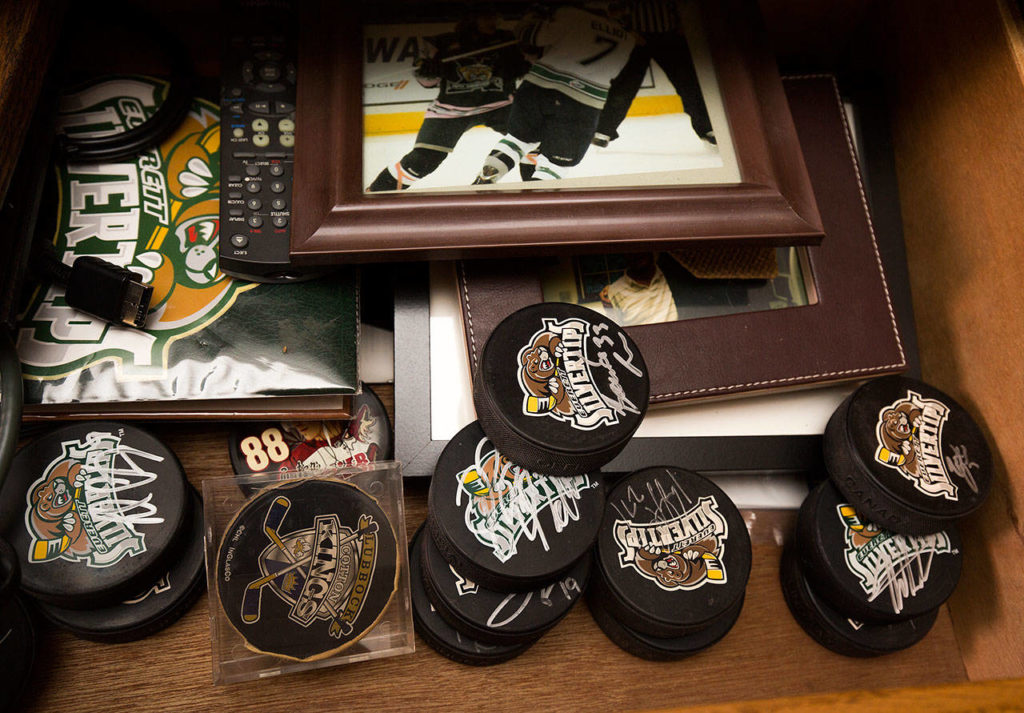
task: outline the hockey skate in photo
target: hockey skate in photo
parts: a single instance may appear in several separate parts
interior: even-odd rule
[[[739,173],[714,70],[695,6],[684,0],[615,0],[608,2],[521,4],[474,3],[452,9],[448,19],[440,6],[409,6],[381,14],[386,23],[364,25],[364,184],[367,192],[414,190],[481,190],[513,188],[621,187],[739,182]]]

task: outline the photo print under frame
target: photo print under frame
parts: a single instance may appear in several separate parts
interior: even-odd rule
[[[425,24],[454,21],[462,4],[439,3],[363,3],[354,8],[326,2],[304,3],[297,106],[308,141],[297,146],[292,257],[295,264],[545,253],[624,248],[620,245],[639,242],[677,245],[693,239],[721,241],[738,240],[774,245],[818,244],[824,233],[774,59],[767,47],[754,6],[735,0],[696,3],[701,31],[692,36],[701,96],[706,98],[716,139],[721,129],[720,153],[725,171],[733,153],[738,174],[708,183],[645,185],[626,175],[629,185],[607,185],[609,176],[597,176],[598,186],[571,186],[569,181],[590,179],[563,179],[558,190],[501,191],[497,186],[452,189],[365,192],[392,157],[363,162],[367,130],[378,131],[383,121],[363,114],[364,66],[384,57],[395,41],[394,59],[419,51],[422,37],[408,37],[400,52],[396,36],[363,36],[390,7],[395,17],[415,6]],[[397,159],[415,143],[409,136],[427,110],[421,104],[411,114]],[[526,10],[528,2],[497,3],[503,17]],[[679,97],[639,95],[637,101],[649,108]],[[405,92],[408,68],[393,82]],[[618,151],[618,139],[609,143],[608,151]],[[678,115],[678,123],[689,123],[690,116]],[[679,170],[674,180],[695,172]],[[359,23],[352,20],[356,11],[363,13]]]
[[[821,433],[830,413],[853,388],[854,383],[813,389],[652,409],[633,442],[608,467],[618,472],[675,460],[685,452],[687,467],[706,473],[810,472],[821,466]],[[429,475],[448,438],[473,413],[468,386],[463,394],[440,376],[444,371],[459,372],[467,385],[469,367],[459,305],[461,298],[453,286],[436,289],[425,266],[407,266],[395,294],[396,423],[396,456],[403,461],[407,477]],[[897,192],[893,189],[895,176],[884,112],[870,98],[859,98],[850,115],[859,119],[852,129],[863,152],[878,248],[883,261],[910,374],[919,372]],[[841,121],[832,77],[786,80],[795,106],[804,117],[819,114],[836,117],[828,140],[824,141],[823,169],[838,161],[853,172],[845,130],[840,130]],[[858,197],[854,207],[844,211],[843,220],[864,221],[864,209]],[[852,311],[859,308],[855,294],[847,304]],[[841,189],[834,199],[847,206]],[[442,266],[434,266],[434,275],[443,274]],[[469,414],[459,412],[465,400]],[[714,324],[722,318],[703,320]]]

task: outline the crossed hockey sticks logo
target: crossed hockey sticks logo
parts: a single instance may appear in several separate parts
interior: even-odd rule
[[[264,532],[275,547],[290,563],[286,567],[255,580],[248,585],[243,595],[241,610],[243,622],[252,624],[259,620],[263,588],[279,578],[298,569],[307,579],[310,575],[309,569],[318,553],[317,542],[320,531],[319,522],[315,536],[314,546],[309,555],[297,559],[285,544],[278,531],[290,507],[290,501],[285,497],[279,496],[271,503],[264,520]],[[350,635],[353,628],[351,622],[342,619],[336,608],[325,599],[319,603],[331,616],[329,631],[331,636],[338,638]],[[377,532],[378,524],[371,520],[368,524],[336,542],[332,549],[338,551],[347,544],[356,540],[360,540],[365,536]],[[330,517],[337,527],[337,516]],[[291,612],[288,618],[294,618]]]

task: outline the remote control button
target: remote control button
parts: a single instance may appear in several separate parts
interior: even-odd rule
[[[281,177],[284,173],[284,167],[280,164],[271,164],[269,167],[269,174],[273,177]]]
[[[279,136],[279,141],[281,145],[287,148],[293,147],[295,143],[295,138],[294,134],[283,134]]]
[[[260,210],[262,207],[262,201],[258,198],[250,198],[247,202],[247,206],[249,210],[256,211]]]
[[[287,217],[277,216],[272,219],[273,227],[279,228],[283,228],[287,226],[288,222]]]
[[[286,81],[294,85],[296,81],[296,72],[295,65],[290,62],[286,64],[285,75]]]
[[[262,91],[272,93],[277,92],[284,91],[286,87],[283,83],[275,82],[277,83],[263,83],[256,85],[256,88]]]
[[[263,51],[265,52],[260,52],[255,55],[255,58],[261,61],[278,61],[283,59],[283,55],[279,52],[273,51]],[[273,42],[273,37],[271,41]]]
[[[262,49],[266,46],[266,38],[263,36],[254,36],[250,38],[250,47]]]
[[[271,205],[273,210],[278,211],[282,211],[286,209],[287,204],[285,200],[280,198],[277,198],[273,200]]]
[[[231,183],[240,182],[243,178],[239,175],[229,175],[227,179],[229,183]]]
[[[259,193],[261,189],[261,185],[259,181],[254,181],[246,184],[246,190],[250,193]]]
[[[243,194],[240,192],[234,191],[228,193],[228,198],[234,200],[238,200],[243,198]],[[239,179],[240,181],[240,176]]]
[[[270,141],[269,135],[265,133],[258,133],[253,136],[253,144],[258,147],[265,147],[269,145]]]
[[[231,245],[236,248],[244,248],[248,246],[249,240],[248,236],[241,234],[234,234],[230,239]]]
[[[279,152],[266,152],[265,157],[269,160],[282,160],[288,157],[287,153]]]
[[[234,96],[241,96],[242,92],[243,91],[239,88],[233,88],[231,91],[231,95]]]
[[[252,129],[257,132],[264,132],[268,131],[269,127],[269,122],[265,119],[259,118],[252,121]]]
[[[260,65],[259,74],[261,79],[267,82],[276,82],[281,76],[281,68],[278,64],[271,62]]]
[[[278,126],[279,131],[283,133],[291,133],[295,131],[295,122],[291,119],[286,118],[279,121]]]
[[[238,160],[251,159],[255,158],[255,153],[251,152],[233,152],[232,155],[233,158]]]
[[[241,208],[230,208],[229,211],[229,216],[234,217],[239,217],[243,216],[244,212]]]
[[[260,166],[253,164],[248,164],[245,169],[247,175],[251,177],[256,177],[260,175]]]
[[[233,128],[232,134],[234,138],[244,138],[244,129],[240,128]]]
[[[296,110],[293,104],[286,102],[274,101],[274,114],[289,114]]]
[[[263,224],[263,218],[258,215],[253,215],[248,218],[247,222],[250,227],[255,228],[260,228]]]
[[[271,110],[271,104],[267,101],[255,101],[248,104],[249,111],[259,114],[269,114]]]
[[[275,181],[270,184],[270,188],[273,193],[283,193],[286,189],[286,184],[280,181]]]
[[[243,63],[241,71],[242,79],[247,83],[252,83],[255,79],[253,63],[248,61]]]

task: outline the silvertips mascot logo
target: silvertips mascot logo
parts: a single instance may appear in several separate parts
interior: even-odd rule
[[[117,163],[57,165],[58,215],[53,241],[57,255],[67,264],[84,255],[93,255],[132,270],[154,289],[144,331],[111,325],[68,307],[63,301],[64,287],[49,286],[36,292],[22,320],[18,346],[27,379],[55,379],[106,360],[117,363],[119,378],[163,378],[170,346],[175,340],[204,328],[225,312],[241,291],[255,287],[232,280],[219,272],[217,246],[219,231],[219,116],[215,105],[196,99],[181,126],[159,146]],[[59,120],[63,131],[85,137],[119,133],[142,123],[157,108],[166,91],[166,84],[142,77],[111,79],[64,97]]]
[[[633,362],[633,355],[621,334],[619,343],[605,332],[608,328],[606,324],[591,325],[588,321],[572,318],[561,321],[549,318],[543,320],[543,325],[520,350],[518,380],[524,395],[523,414],[530,416],[548,416],[564,422],[579,430],[592,430],[603,425],[615,425],[625,413],[639,414],[640,410],[627,398],[612,362],[612,358],[623,368],[640,377],[643,373]],[[606,371],[611,394],[603,393],[595,380],[595,372]]]
[[[954,501],[958,500],[957,487],[952,481],[942,456],[942,431],[949,414],[949,407],[937,400],[924,398],[914,391],[908,391],[906,398],[900,399],[880,409],[877,426],[878,447],[875,456],[878,462],[894,469],[913,484],[917,490],[928,495]]]

